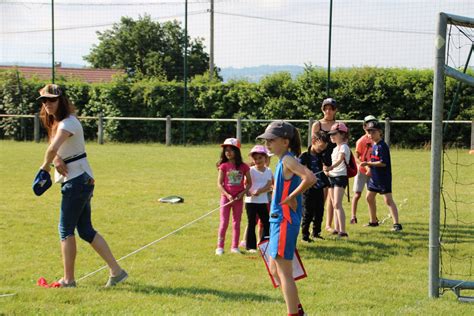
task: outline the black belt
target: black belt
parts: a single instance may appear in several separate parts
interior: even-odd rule
[[[76,156],[66,158],[63,160],[65,164],[66,164],[76,161],[80,159],[88,157],[86,153],[81,153],[83,154],[80,154]]]

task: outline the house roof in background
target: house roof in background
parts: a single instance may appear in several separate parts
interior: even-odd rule
[[[58,77],[73,78],[82,80],[90,83],[109,82],[112,80],[112,76],[118,74],[123,74],[125,70],[117,69],[103,69],[81,68],[70,68],[56,67],[56,76]],[[28,79],[36,76],[40,79],[45,80],[51,79],[51,67],[40,67],[18,66],[4,66],[0,65],[0,70],[13,70],[17,69],[24,77]]]

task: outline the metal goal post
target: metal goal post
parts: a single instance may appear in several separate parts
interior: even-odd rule
[[[429,243],[429,297],[439,297],[439,289],[451,289],[460,297],[459,292],[463,289],[474,290],[474,282],[470,281],[454,280],[445,279],[440,277],[440,203],[441,187],[443,132],[443,110],[445,87],[445,76],[448,76],[468,85],[474,86],[474,78],[447,65],[446,58],[447,29],[448,25],[457,25],[474,29],[474,18],[459,16],[441,12],[438,17],[438,21],[435,42],[435,61],[433,91],[432,124],[432,131],[431,140],[432,148],[431,157],[430,202]]]

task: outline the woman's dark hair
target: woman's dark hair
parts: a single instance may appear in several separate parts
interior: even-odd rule
[[[40,118],[43,125],[47,131],[49,140],[51,140],[56,132],[57,127],[59,122],[66,118],[75,113],[75,107],[68,99],[68,98],[63,94],[58,97],[58,107],[54,115],[49,115],[42,104],[40,112]]]
[[[240,167],[240,166],[243,162],[240,149],[234,146],[226,145],[227,146],[223,146],[222,149],[219,161],[217,162],[217,166],[219,166],[224,163],[227,162],[228,162],[228,158],[226,157],[225,152],[226,147],[230,147],[233,151],[235,156],[235,164],[237,168]]]
[[[301,155],[301,141],[300,134],[298,129],[294,127],[294,131],[293,136],[290,140],[289,138],[289,147],[291,152],[297,156],[297,157]]]

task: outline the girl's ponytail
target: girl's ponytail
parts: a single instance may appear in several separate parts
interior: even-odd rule
[[[293,127],[294,129],[293,137],[291,138],[289,143],[289,147],[292,153],[296,155],[297,157],[301,155],[301,140],[299,131],[297,128]]]

